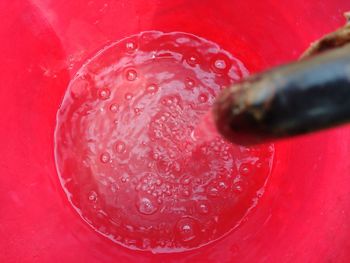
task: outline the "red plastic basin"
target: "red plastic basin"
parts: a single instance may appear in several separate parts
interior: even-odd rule
[[[345,23],[341,13],[350,9],[349,0],[306,1],[297,0],[286,3],[275,0],[258,1],[254,0],[239,1],[233,0],[210,1],[184,0],[165,1],[113,0],[74,1],[60,0],[3,0],[0,4],[0,77],[1,81],[0,94],[0,262],[241,262],[350,262],[350,127],[346,126],[306,136],[280,141],[275,144],[276,154],[272,173],[265,192],[255,210],[239,228],[220,240],[194,251],[174,254],[154,254],[126,249],[101,236],[85,224],[70,205],[59,183],[55,166],[53,148],[56,114],[69,81],[82,64],[97,51],[110,43],[127,36],[148,30],[189,32],[215,42],[238,57],[252,73],[286,62],[297,59],[310,42]]]

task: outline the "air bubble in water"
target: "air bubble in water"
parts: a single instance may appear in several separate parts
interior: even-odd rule
[[[184,242],[188,242],[193,240],[197,237],[197,233],[198,229],[197,223],[194,219],[190,218],[183,218],[178,221],[176,226],[177,234],[182,241]]]
[[[110,111],[114,113],[118,112],[119,108],[120,107],[116,104],[114,103],[110,105]]]
[[[207,190],[207,194],[212,197],[217,197],[219,194],[219,190],[214,186],[209,186]]]
[[[140,197],[138,201],[137,202],[137,208],[139,212],[145,215],[149,215],[153,214],[157,211],[158,207],[158,205],[153,202],[150,198],[144,197]]]
[[[193,79],[189,78],[187,78],[185,83],[187,88],[191,89],[194,88],[195,84],[195,81]]]
[[[196,66],[194,65],[198,64],[198,56],[196,54],[192,54],[188,56],[186,60],[189,65],[192,66]]]
[[[125,183],[129,180],[127,178],[123,176],[124,177],[120,177],[122,178],[120,179],[122,183]]]
[[[124,96],[126,100],[131,100],[133,98],[133,94],[129,93],[126,93],[125,96]]]
[[[91,191],[88,196],[89,201],[94,202],[96,202],[98,198],[97,193],[95,191]]]
[[[110,90],[108,88],[104,88],[100,90],[99,91],[99,95],[100,99],[105,100],[109,98],[111,94]]]
[[[204,103],[208,101],[208,95],[204,94],[206,93],[201,93],[198,98],[201,103]]]
[[[120,154],[125,152],[126,148],[126,146],[124,142],[120,141],[119,141],[115,144],[115,148],[118,154],[119,152]]]
[[[208,214],[209,212],[209,208],[207,204],[203,202],[199,202],[197,206],[197,209],[200,214]]]
[[[102,163],[108,163],[110,160],[110,154],[106,152],[105,152],[101,154],[100,159]]]
[[[226,68],[227,66],[225,61],[221,59],[217,59],[216,61],[215,59],[214,66],[214,67],[220,70],[222,70]]]
[[[247,175],[250,171],[250,167],[251,165],[247,163],[242,163],[244,164],[241,164],[239,168],[239,172],[243,175]]]
[[[170,98],[165,98],[162,100],[162,104],[167,106],[171,106],[173,104],[173,100]]]
[[[126,43],[125,46],[128,52],[133,52],[136,48],[137,46],[135,42],[131,41],[130,41]]]
[[[70,199],[84,219],[98,232],[107,236],[116,243],[134,249],[171,253],[200,247],[221,237],[237,225],[250,207],[257,202],[256,187],[261,188],[268,170],[267,156],[262,159],[259,151],[242,153],[235,144],[226,149],[228,142],[216,140],[218,136],[214,124],[199,128],[215,97],[220,91],[220,87],[228,87],[247,72],[240,72],[240,63],[235,70],[229,70],[235,59],[213,43],[180,33],[167,34],[148,32],[147,37],[135,36],[112,45],[85,64],[79,73],[84,79],[70,83],[68,97],[58,115],[58,125],[56,143],[57,148],[56,155],[63,167],[58,167],[62,181],[66,184]],[[249,163],[250,176],[244,176],[239,169],[241,163]],[[187,38],[187,42],[176,42],[180,34]],[[240,194],[234,187],[237,183],[244,188]],[[257,164],[260,159],[264,166],[258,170]]]
[[[243,190],[241,185],[237,184],[235,184],[233,190],[238,193],[241,193]]]
[[[223,181],[219,182],[219,188],[222,190],[224,190],[228,188],[227,184]]]
[[[128,81],[132,81],[136,80],[137,76],[137,74],[136,70],[132,69],[130,69],[126,71],[126,78]]]
[[[150,94],[153,94],[157,92],[158,90],[158,86],[155,84],[151,84],[146,87],[146,92]]]

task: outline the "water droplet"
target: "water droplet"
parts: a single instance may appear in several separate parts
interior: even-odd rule
[[[126,79],[130,81],[132,81],[136,80],[137,76],[137,74],[136,70],[132,69],[130,69],[126,71]]]
[[[100,159],[102,163],[108,163],[110,160],[110,154],[106,152],[105,152],[101,154]]]
[[[91,191],[88,196],[89,201],[94,202],[96,202],[98,198],[97,193],[95,191]]]
[[[114,113],[118,112],[119,108],[119,105],[118,105],[114,103],[110,105],[110,111]]]
[[[136,43],[132,41],[130,41],[126,43],[125,46],[128,52],[133,52],[137,47]]]
[[[131,100],[133,98],[133,94],[129,93],[126,93],[125,96],[124,96],[126,100]]]
[[[211,63],[211,67],[213,70],[215,72],[219,74],[227,73],[232,64],[232,62],[230,58],[228,58],[226,54],[220,53],[222,54],[217,54],[217,56]]]
[[[219,195],[219,191],[216,187],[212,186],[209,186],[207,190],[207,194],[212,197],[217,197]]]
[[[250,164],[246,163],[242,164],[241,164],[239,168],[239,172],[243,175],[247,175],[250,171]]]
[[[199,100],[199,102],[204,103],[208,101],[208,95],[207,95],[203,93],[201,93],[198,98]]]
[[[186,60],[189,65],[192,66],[196,66],[194,65],[198,64],[198,55],[194,54],[192,54],[188,56]]]
[[[191,89],[194,88],[195,84],[194,80],[190,78],[187,78],[185,83],[187,88]]]
[[[227,66],[225,61],[222,59],[217,59],[216,61],[215,59],[214,66],[214,67],[220,70],[224,70]]]
[[[171,106],[173,102],[171,98],[166,98],[162,100],[162,104],[167,106]]]
[[[180,238],[182,241],[187,242],[194,240],[197,237],[198,227],[197,223],[198,224],[194,219],[190,218],[183,218],[179,220],[176,225],[177,234]]]
[[[243,167],[241,170],[243,174],[247,174],[249,171],[248,167]]]
[[[139,212],[145,215],[149,215],[153,214],[157,211],[158,207],[150,198],[144,197],[140,197],[137,203],[137,207]]]
[[[233,188],[235,192],[240,193],[244,190],[242,188],[241,185],[237,184],[236,184],[235,184]]]
[[[147,86],[146,91],[148,93],[153,94],[157,92],[158,90],[158,86],[155,84],[151,84]]]
[[[261,161],[257,161],[255,164],[256,167],[259,168],[259,169],[263,167],[263,163]]]
[[[104,88],[99,90],[99,95],[100,99],[105,100],[109,98],[111,93],[109,89],[108,88]]]
[[[121,179],[120,179],[122,183],[126,183],[127,182],[127,178],[125,177],[121,177]]]
[[[257,197],[260,198],[261,198],[264,192],[263,190],[259,190],[257,193]]]
[[[219,182],[219,188],[223,190],[227,189],[228,188],[227,184],[223,181]]]
[[[115,146],[117,153],[121,153],[120,154],[125,152],[126,148],[126,146],[124,142],[120,141],[118,141]]]
[[[200,214],[208,214],[209,212],[209,206],[204,202],[199,202],[197,206],[197,209]]]

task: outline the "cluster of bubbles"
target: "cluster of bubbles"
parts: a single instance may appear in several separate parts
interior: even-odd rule
[[[197,248],[218,239],[233,229],[253,206],[261,195],[270,170],[274,146],[268,145],[250,149],[229,144],[220,137],[213,124],[209,111],[215,97],[220,90],[245,76],[247,72],[242,63],[212,42],[184,33],[145,32],[113,44],[84,65],[70,85],[58,115],[56,134],[56,152],[57,168],[67,195],[78,212],[95,230],[119,244],[134,249],[151,250],[155,252],[174,252]]]

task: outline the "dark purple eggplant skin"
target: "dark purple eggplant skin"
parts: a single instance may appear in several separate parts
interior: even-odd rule
[[[214,116],[218,130],[229,140],[235,143],[247,145],[259,143],[302,134],[339,125],[350,121],[350,43],[340,47],[325,51],[319,54],[305,58],[297,62],[285,65],[251,77],[242,82],[225,89],[218,97],[214,106]]]

